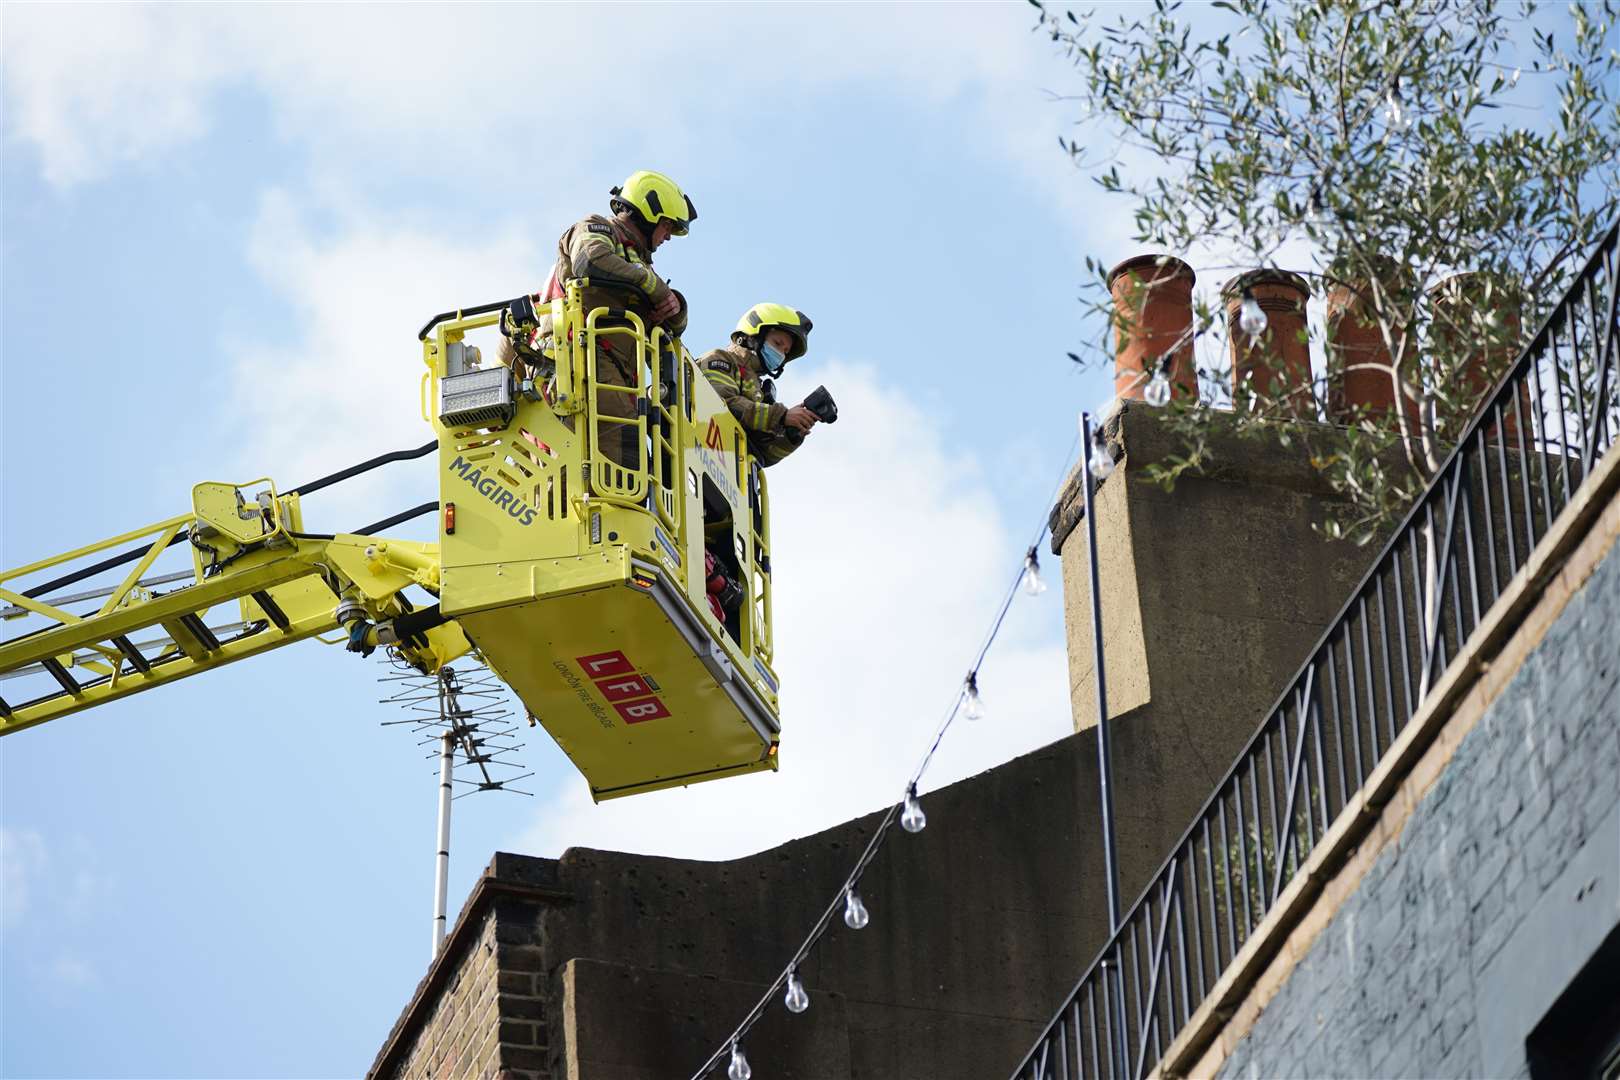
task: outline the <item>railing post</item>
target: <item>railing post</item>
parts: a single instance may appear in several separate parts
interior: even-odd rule
[[[1620,280],[1611,272],[1609,284],[1610,294],[1601,345],[1594,334],[1594,362],[1597,367],[1593,414],[1593,428],[1586,459],[1583,463],[1582,478],[1588,475],[1596,462],[1600,442],[1606,432],[1609,412],[1606,401],[1608,381],[1617,349],[1617,304],[1620,300]],[[1590,280],[1588,278],[1588,301],[1594,312],[1597,306]],[[1620,270],[1620,257],[1616,257],[1616,267]]]
[[[1093,487],[1093,480],[1086,458],[1092,444],[1091,414],[1083,412],[1081,416],[1081,439],[1082,451],[1081,470],[1084,515],[1087,527],[1092,632],[1094,649],[1094,673],[1098,714],[1097,741],[1108,914],[1111,935],[1119,930],[1119,894],[1112,795],[1109,720],[1106,695],[1106,682]]]
[[[1278,836],[1274,837],[1275,865],[1274,879],[1271,890],[1271,903],[1275,904],[1281,892],[1286,862],[1282,835],[1286,833],[1289,852],[1294,848],[1293,818],[1298,792],[1298,784],[1303,764],[1306,732],[1316,709],[1315,682],[1315,659],[1308,669],[1304,688],[1295,701],[1299,716],[1299,729],[1290,763],[1287,787],[1286,805]]]
[[[1093,443],[1090,413],[1081,412],[1081,472],[1084,514],[1087,528],[1095,687],[1098,708],[1097,745],[1107,900],[1110,934],[1117,939],[1120,923],[1120,904],[1111,779],[1111,743],[1106,693],[1106,682],[1093,484],[1087,456]],[[1108,992],[1116,1005],[1114,1013],[1120,1022],[1111,1026],[1110,1050],[1116,1061],[1115,1076],[1124,1076],[1128,1053],[1124,1021],[1123,968],[1116,953],[1115,965],[1116,979],[1109,981]]]

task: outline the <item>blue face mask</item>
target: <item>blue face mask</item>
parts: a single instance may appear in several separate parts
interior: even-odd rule
[[[767,343],[762,343],[760,347],[760,354],[762,362],[767,371],[775,371],[781,368],[786,359],[784,354]]]

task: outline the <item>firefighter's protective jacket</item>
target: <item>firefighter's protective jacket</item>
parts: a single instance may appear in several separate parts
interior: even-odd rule
[[[698,365],[731,412],[748,432],[753,450],[764,466],[774,465],[802,445],[804,434],[784,424],[788,407],[782,403],[766,401],[762,383],[764,367],[757,353],[741,344],[733,344],[704,355]]]
[[[591,283],[583,298],[585,311],[604,305],[632,310],[651,327],[652,309],[669,295],[671,289],[653,269],[651,253],[633,227],[624,221],[599,215],[591,215],[572,226],[560,238],[553,278],[559,291],[575,278],[588,278]],[[669,333],[680,335],[686,327],[687,311],[683,300],[678,313],[662,324]]]
[[[653,309],[671,290],[652,268],[651,255],[641,237],[629,223],[600,215],[590,215],[566,230],[558,241],[558,258],[546,286],[533,296],[541,310],[535,342],[541,352],[550,355],[552,330],[548,301],[564,294],[568,281],[583,277],[592,282],[581,299],[586,313],[600,305],[634,311],[651,330]],[[686,329],[688,313],[684,297],[680,297],[680,310],[662,324],[668,333],[678,336]],[[518,355],[511,342],[503,339],[498,354],[499,362],[510,367]],[[600,340],[608,352],[616,352],[614,338],[606,337]],[[540,362],[541,374],[550,375],[550,360]]]

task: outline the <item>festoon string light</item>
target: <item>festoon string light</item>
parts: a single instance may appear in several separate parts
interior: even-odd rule
[[[780,974],[732,1032],[693,1075],[693,1080],[703,1080],[724,1062],[728,1080],[751,1080],[753,1073],[744,1048],[744,1039],[780,993],[784,1007],[794,1015],[805,1013],[813,1002],[801,975],[802,965],[840,913],[847,928],[858,931],[870,925],[871,915],[859,893],[860,878],[879,852],[896,820],[906,833],[922,833],[927,823],[917,788],[957,716],[976,721],[986,715],[977,676],[1020,589],[1032,597],[1047,591],[1040,575],[1038,549],[1049,527],[1044,511],[1054,501],[1048,498],[1037,533],[1028,548],[972,663],[923,757],[907,781],[901,801],[890,806],[844,882]],[[1077,439],[1071,448],[1053,498],[1067,477]]]

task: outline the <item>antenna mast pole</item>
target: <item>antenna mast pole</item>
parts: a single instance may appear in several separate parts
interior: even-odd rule
[[[436,877],[434,901],[432,957],[436,958],[441,950],[446,934],[448,872],[452,793],[452,775],[454,764],[454,720],[440,736],[440,777],[437,834]],[[442,677],[440,683],[440,699],[446,716],[450,716],[455,706],[454,697]]]
[[[520,749],[505,699],[506,689],[487,667],[461,671],[446,666],[434,674],[424,674],[393,655],[394,671],[380,680],[395,687],[395,692],[381,701],[399,705],[412,715],[403,720],[385,721],[384,725],[407,725],[424,737],[418,745],[435,747],[439,761],[439,795],[431,958],[439,957],[448,932],[447,909],[451,811],[456,783],[475,791],[507,791],[531,795],[509,785],[533,776],[532,772],[514,776],[497,770],[519,770],[520,766],[506,757]],[[471,781],[455,777],[457,765],[476,766],[478,779]]]

